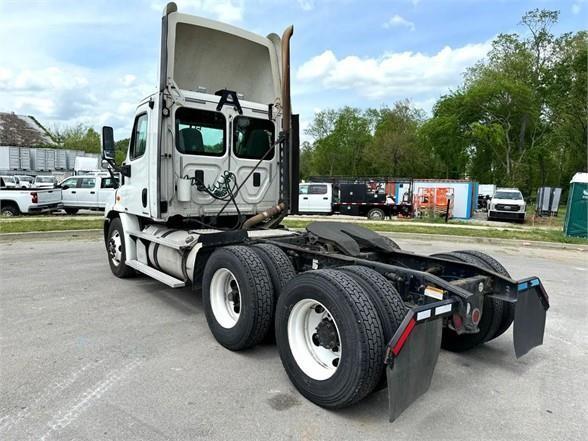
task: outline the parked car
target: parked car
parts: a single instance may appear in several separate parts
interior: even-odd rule
[[[87,175],[83,176],[73,176],[66,179],[58,185],[61,189],[63,207],[67,214],[76,214],[79,209],[104,210],[106,204],[110,199],[114,199],[115,190],[118,186],[117,180],[109,176],[101,175]]]
[[[17,184],[19,188],[31,188],[32,185],[34,180],[34,177],[26,175],[14,175],[15,179],[17,180]]]
[[[305,183],[299,185],[299,212],[303,214],[318,213],[323,213],[330,214],[333,209],[332,205],[333,201],[333,186],[329,183]]]
[[[55,188],[57,183],[57,179],[53,176],[49,175],[46,175],[42,176],[36,176],[33,183],[33,187],[31,188]]]
[[[2,180],[1,188],[18,188],[17,185],[17,181],[14,176],[2,175],[4,176],[0,176],[0,180],[1,178]]]
[[[524,222],[525,216],[526,204],[519,189],[515,188],[498,188],[490,201],[488,211],[488,220],[515,220],[520,222]]]
[[[15,216],[21,214],[31,214],[48,212],[56,210],[61,208],[61,194],[59,190],[54,189],[24,190],[13,187],[6,186],[5,176],[0,176],[0,214],[3,216]]]

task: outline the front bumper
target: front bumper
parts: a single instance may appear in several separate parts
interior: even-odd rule
[[[525,216],[525,212],[521,212],[503,211],[490,210],[488,213],[488,217],[494,219],[517,220],[524,220]]]
[[[449,299],[418,306],[409,310],[404,320],[387,346],[386,359],[386,368],[390,421],[394,421],[398,416],[429,388],[441,346],[443,319],[452,315],[458,308],[459,301],[455,299]],[[491,297],[507,303],[515,304],[514,328],[513,335],[515,355],[519,359],[533,348],[542,344],[545,327],[546,312],[549,307],[549,299],[539,279],[532,277],[510,284],[504,294],[491,294]]]

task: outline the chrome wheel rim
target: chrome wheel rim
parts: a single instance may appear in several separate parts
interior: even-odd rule
[[[289,317],[287,327],[290,350],[298,366],[306,375],[315,380],[323,381],[332,377],[339,367],[342,354],[341,339],[338,327],[329,310],[318,301],[311,299],[303,299],[296,303],[292,309]]]

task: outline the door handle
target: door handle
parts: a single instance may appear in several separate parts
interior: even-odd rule
[[[308,197],[303,197],[303,200],[308,200]]]
[[[90,194],[95,194],[95,191],[91,191]]]
[[[76,194],[76,191],[71,191],[72,194]]]
[[[328,197],[323,197],[323,200],[328,200]]]

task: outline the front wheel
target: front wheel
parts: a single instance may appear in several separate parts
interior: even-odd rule
[[[373,304],[363,288],[348,274],[335,270],[316,270],[307,272],[292,279],[280,296],[276,310],[276,340],[282,363],[291,381],[301,394],[316,404],[328,408],[339,408],[349,406],[367,396],[377,385],[382,375],[384,339],[381,324]]]
[[[371,220],[384,220],[385,218],[385,213],[382,209],[376,208],[372,208],[367,214],[367,218]]]
[[[134,270],[126,265],[126,248],[124,240],[124,232],[120,218],[115,218],[110,221],[106,243],[106,247],[108,255],[109,264],[112,272],[117,278],[126,278],[131,277],[135,274]]]

